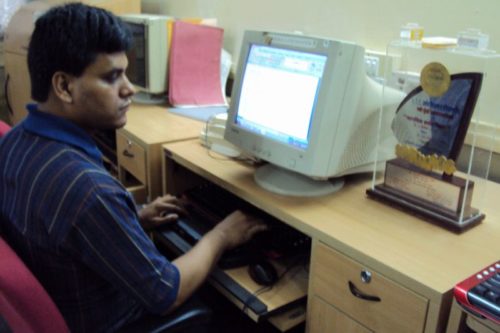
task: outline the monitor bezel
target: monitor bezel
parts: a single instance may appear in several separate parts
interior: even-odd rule
[[[246,31],[243,38],[238,65],[235,78],[225,135],[228,140],[242,149],[259,158],[286,169],[291,170],[315,178],[327,178],[331,176],[330,156],[342,154],[343,145],[334,145],[336,138],[349,135],[350,126],[348,117],[343,117],[341,110],[346,107],[355,110],[356,105],[345,105],[351,103],[357,103],[357,98],[350,98],[349,94],[360,94],[362,86],[361,75],[352,75],[351,70],[354,58],[364,54],[364,49],[360,46],[353,43],[330,39],[285,33],[258,31]],[[327,59],[325,71],[317,97],[316,106],[311,119],[308,147],[304,149],[288,145],[284,143],[264,137],[243,128],[236,123],[236,118],[243,77],[247,63],[250,47],[255,44],[283,48],[299,51],[325,55]],[[326,150],[324,154],[318,154],[320,147],[332,147]],[[328,109],[328,112],[317,112],[321,109]]]
[[[168,90],[168,85],[169,39],[169,28],[174,18],[166,15],[144,14],[126,14],[119,17],[126,23],[132,23],[144,26],[145,60],[146,82],[145,86],[132,82],[138,91],[151,94],[165,94]]]

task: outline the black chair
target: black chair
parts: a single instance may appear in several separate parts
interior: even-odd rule
[[[130,324],[118,331],[120,333],[134,333],[141,332],[158,333],[163,332],[174,333],[178,332],[187,333],[201,333],[208,332],[212,316],[212,312],[205,304],[195,297],[193,297],[167,316],[159,316],[149,315],[141,318],[136,322]]]

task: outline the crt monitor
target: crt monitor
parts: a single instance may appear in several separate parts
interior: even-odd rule
[[[225,138],[241,149],[269,163],[257,169],[255,176],[257,183],[267,189],[284,195],[307,196],[324,195],[338,190],[343,184],[342,176],[352,173],[374,171],[374,161],[386,160],[394,156],[394,141],[384,156],[374,157],[377,152],[377,137],[382,96],[382,86],[366,76],[364,66],[364,47],[349,42],[292,34],[258,31],[246,31],[244,35],[226,125]],[[382,131],[388,134],[381,138],[391,140],[390,121],[395,113],[383,112],[388,115],[382,121]],[[393,100],[399,101],[403,98],[398,92]],[[390,108],[395,111],[397,104]]]
[[[166,102],[167,98],[166,94],[168,87],[168,34],[170,23],[172,17],[162,15],[146,14],[128,14],[119,16],[127,24],[132,33],[133,39],[133,44],[131,49],[127,53],[129,64],[126,73],[129,79],[137,89],[138,93],[134,97],[134,101],[145,103],[161,103]]]

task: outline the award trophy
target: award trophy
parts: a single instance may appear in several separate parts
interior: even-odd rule
[[[470,72],[450,75],[446,67],[438,62],[431,62],[423,67],[420,77],[420,85],[412,90],[403,100],[398,107],[391,126],[394,135],[398,142],[395,148],[396,158],[387,161],[383,183],[366,190],[369,196],[399,207],[456,231],[461,231],[481,222],[485,215],[470,206],[474,188],[474,181],[457,176],[455,164],[463,144],[481,87],[483,77],[482,73]]]

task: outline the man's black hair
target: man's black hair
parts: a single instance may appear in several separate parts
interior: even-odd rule
[[[103,53],[112,53],[126,51],[130,48],[132,39],[130,31],[124,22],[111,13],[103,9],[90,6],[79,3],[71,3],[50,9],[35,22],[35,28],[29,44],[28,55],[28,65],[31,81],[31,94],[33,99],[39,102],[45,102],[49,94],[53,74],[59,70],[78,77],[84,72],[85,68],[95,61],[98,54]]]

